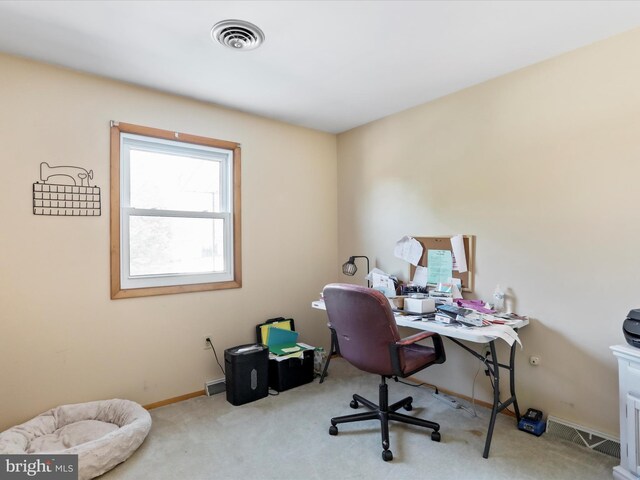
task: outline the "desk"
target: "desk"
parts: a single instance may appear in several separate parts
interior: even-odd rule
[[[497,414],[513,403],[518,423],[521,417],[515,391],[515,352],[517,341],[510,346],[509,364],[502,364],[498,360],[495,343],[499,338],[495,336],[485,335],[482,327],[470,328],[444,325],[433,321],[407,320],[396,315],[396,323],[400,326],[437,333],[453,342],[475,357],[484,362],[489,372],[493,388],[493,398],[491,414],[486,437],[483,457],[488,459]],[[508,369],[510,377],[510,397],[505,401],[500,401],[500,391],[499,387],[500,373],[500,368]],[[486,360],[482,355],[461,342],[462,340],[489,345],[490,355]],[[512,327],[515,331],[529,324],[529,320],[523,319],[514,323]],[[327,310],[323,300],[312,301],[312,308]]]

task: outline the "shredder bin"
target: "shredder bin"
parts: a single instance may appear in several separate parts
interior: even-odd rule
[[[266,397],[268,393],[268,348],[260,344],[246,344],[226,349],[224,353],[226,382],[226,393],[227,401],[233,405],[242,405]]]

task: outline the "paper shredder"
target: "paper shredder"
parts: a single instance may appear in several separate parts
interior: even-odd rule
[[[251,402],[268,396],[268,349],[265,345],[257,344],[248,344],[230,348],[224,351],[226,383],[226,393],[227,401],[236,406]]]

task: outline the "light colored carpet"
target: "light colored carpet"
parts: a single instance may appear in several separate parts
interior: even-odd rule
[[[390,381],[390,403],[408,395],[414,396],[414,409],[409,413],[441,423],[442,443],[431,442],[430,430],[392,422],[390,438],[394,461],[384,462],[381,457],[379,421],[371,421],[339,425],[339,436],[329,436],[330,417],[354,413],[349,406],[351,395],[356,392],[377,403],[379,377],[360,372],[340,358],[331,362],[330,374],[321,386],[318,381],[242,406],[233,406],[227,402],[224,393],[211,397],[200,397],[151,411],[153,427],[145,443],[130,459],[102,477],[106,480],[127,479],[295,479],[459,479],[480,480],[525,479],[611,479],[613,467],[620,462],[616,459],[546,435],[538,437],[516,430],[515,419],[499,414],[489,459],[481,458],[490,410],[478,407],[478,417],[474,418],[462,410],[455,410],[433,398],[429,389],[415,388]]]

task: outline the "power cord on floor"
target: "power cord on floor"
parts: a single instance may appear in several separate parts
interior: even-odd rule
[[[495,386],[492,375],[489,372],[489,367],[487,357],[479,361],[479,365],[473,380],[472,393],[472,400],[473,410],[474,416],[478,416],[475,409],[475,385],[476,379],[480,370],[480,365],[485,365],[485,372],[488,377],[493,390],[495,390]],[[503,409],[510,413],[514,416],[516,416],[515,412],[507,407]]]
[[[485,364],[486,360],[480,360],[478,364],[478,367],[476,373],[475,373],[472,385],[472,393],[471,397],[472,407],[470,411],[467,407],[462,407],[466,411],[472,415],[472,417],[477,417],[477,413],[475,405],[475,390],[476,380],[478,376],[481,366]]]
[[[480,366],[474,378],[474,383],[472,389],[472,400],[473,408],[471,409],[465,406],[458,402],[459,408],[470,414],[472,417],[476,417],[477,415],[475,408],[474,391],[476,378],[480,369]],[[413,387],[427,387],[434,390],[435,395],[440,393],[437,386],[424,382],[418,384],[406,382],[401,380],[396,377],[395,380],[396,382]]]
[[[208,338],[207,336],[206,340],[211,346],[212,349],[215,357],[216,362],[218,365],[223,375],[223,376],[227,377],[226,376],[225,372],[218,359],[218,357],[214,346],[209,336]]]
[[[438,388],[435,386],[431,384],[423,382],[419,384],[417,384],[406,382],[401,380],[396,377],[396,379],[395,377],[396,382],[413,387],[420,387],[425,386],[431,388],[435,390],[435,393],[438,393]]]
[[[478,416],[475,403],[475,388],[478,375],[482,366],[487,366],[487,358],[479,360],[478,367],[474,376],[472,385],[471,408],[463,405],[461,403],[459,408],[470,414],[473,418]],[[427,387],[434,390],[437,395],[439,392],[438,387],[434,385],[424,382],[417,384],[403,381],[395,377],[394,380],[399,383],[413,387]],[[489,374],[489,378],[492,388],[495,388],[493,378]],[[509,408],[505,408],[505,410],[515,416],[515,412]]]

